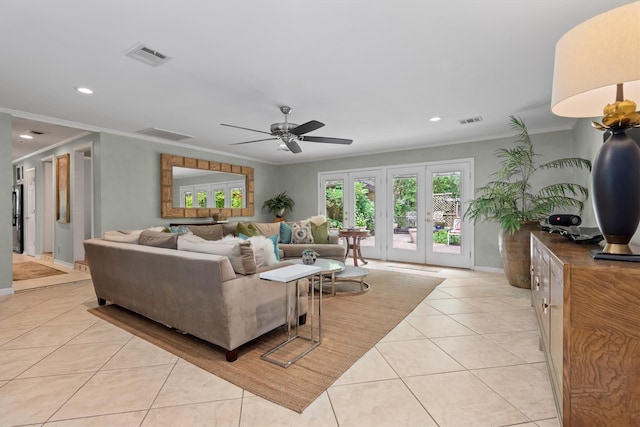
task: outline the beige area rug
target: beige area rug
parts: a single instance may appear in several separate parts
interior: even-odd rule
[[[284,326],[241,347],[237,362],[226,362],[222,349],[189,335],[182,335],[175,331],[115,305],[108,305],[88,310],[93,314],[190,362],[254,394],[297,412],[301,412],[320,395],[354,363],[406,317],[444,279],[420,275],[403,274],[379,270],[371,270],[367,280],[371,287],[368,293],[352,296],[323,297],[322,327],[323,331],[322,344],[289,367],[283,368],[261,359],[261,355],[284,340],[286,333]]]
[[[13,281],[18,281],[46,277],[55,275],[68,274],[65,272],[36,262],[29,261],[25,262],[13,263]]]

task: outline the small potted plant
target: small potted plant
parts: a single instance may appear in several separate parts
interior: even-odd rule
[[[276,222],[284,220],[284,216],[287,211],[292,211],[295,203],[291,197],[287,195],[286,191],[276,195],[271,198],[266,200],[261,208],[272,214],[276,217]]]
[[[302,260],[305,265],[311,265],[315,263],[318,255],[320,255],[310,248],[307,248],[302,251]]]

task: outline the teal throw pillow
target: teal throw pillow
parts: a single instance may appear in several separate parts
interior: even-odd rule
[[[279,247],[278,244],[278,235],[276,234],[268,238],[267,236],[267,238],[271,240],[273,243],[275,254],[277,260],[280,261]]]
[[[292,235],[292,227],[285,222],[283,221],[281,222],[280,223],[280,237],[281,243],[286,244],[287,244],[291,243]]]

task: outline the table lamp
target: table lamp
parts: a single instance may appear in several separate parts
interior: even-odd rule
[[[612,133],[600,149],[592,169],[592,193],[594,212],[600,229],[606,241],[603,251],[592,254],[596,258],[640,261],[640,256],[633,254],[629,244],[640,222],[640,146],[626,133],[631,127],[640,127],[640,117],[634,100],[640,100],[640,0],[603,13],[580,24],[561,37],[556,46],[551,111],[558,116],[581,118],[598,116],[603,112],[602,124],[593,122],[594,127]]]

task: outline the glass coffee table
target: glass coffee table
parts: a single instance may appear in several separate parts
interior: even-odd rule
[[[325,258],[318,258],[313,265],[321,268],[321,274],[326,275],[330,275],[331,281],[331,295],[335,296],[335,291],[336,273],[339,273],[345,269],[345,263],[336,260]],[[290,262],[296,264],[303,264],[302,258],[295,258],[293,259],[286,259],[285,262]]]

